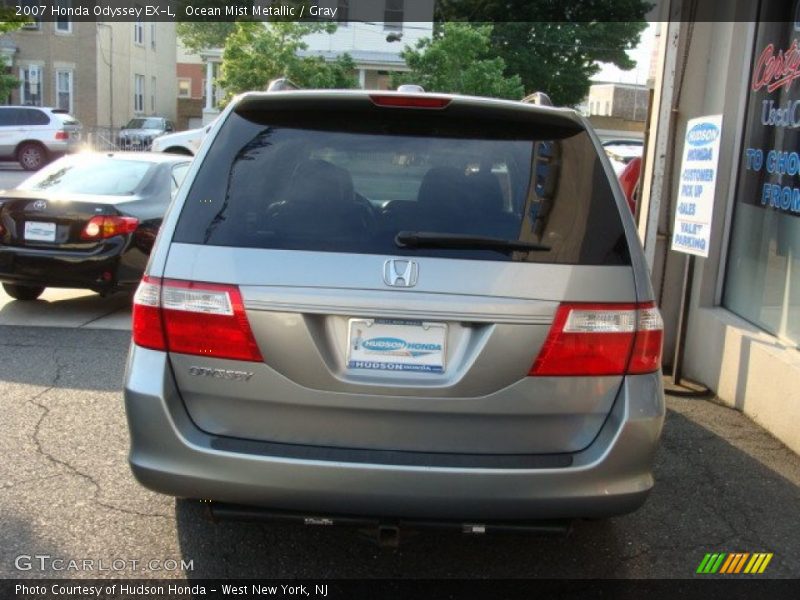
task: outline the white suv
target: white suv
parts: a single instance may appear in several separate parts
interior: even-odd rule
[[[76,150],[80,142],[81,123],[61,109],[26,106],[0,106],[0,161],[18,161],[24,169],[32,171],[37,170],[51,160],[65,154]]]

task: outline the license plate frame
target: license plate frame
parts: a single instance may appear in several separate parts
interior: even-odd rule
[[[346,363],[348,368],[361,371],[404,372],[431,374],[443,374],[446,368],[446,344],[448,327],[446,323],[411,320],[350,318],[348,324]]]
[[[55,243],[56,239],[56,223],[52,222],[36,221],[26,221],[24,227],[24,237],[25,241],[35,241]]]

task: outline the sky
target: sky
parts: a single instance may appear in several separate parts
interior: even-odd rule
[[[609,63],[598,63],[602,67],[600,72],[591,78],[594,81],[598,81],[618,83],[629,83],[646,84],[649,70],[652,49],[655,42],[655,36],[657,23],[651,22],[646,30],[642,32],[640,44],[636,49],[628,51],[628,55],[637,62],[637,67],[629,71],[625,71],[621,70]]]

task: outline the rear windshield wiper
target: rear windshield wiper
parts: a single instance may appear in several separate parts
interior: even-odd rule
[[[395,244],[400,248],[432,248],[455,249],[484,249],[502,252],[521,251],[525,252],[538,251],[545,252],[551,250],[549,246],[523,241],[475,235],[444,233],[421,231],[400,231],[395,237]]]

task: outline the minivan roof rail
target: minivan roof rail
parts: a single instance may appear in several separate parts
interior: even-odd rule
[[[269,92],[279,91],[294,90],[298,90],[302,88],[286,77],[281,77],[272,80],[267,84],[266,91]]]
[[[548,94],[544,92],[540,91],[536,91],[522,99],[521,102],[535,104],[545,106],[554,106]]]

